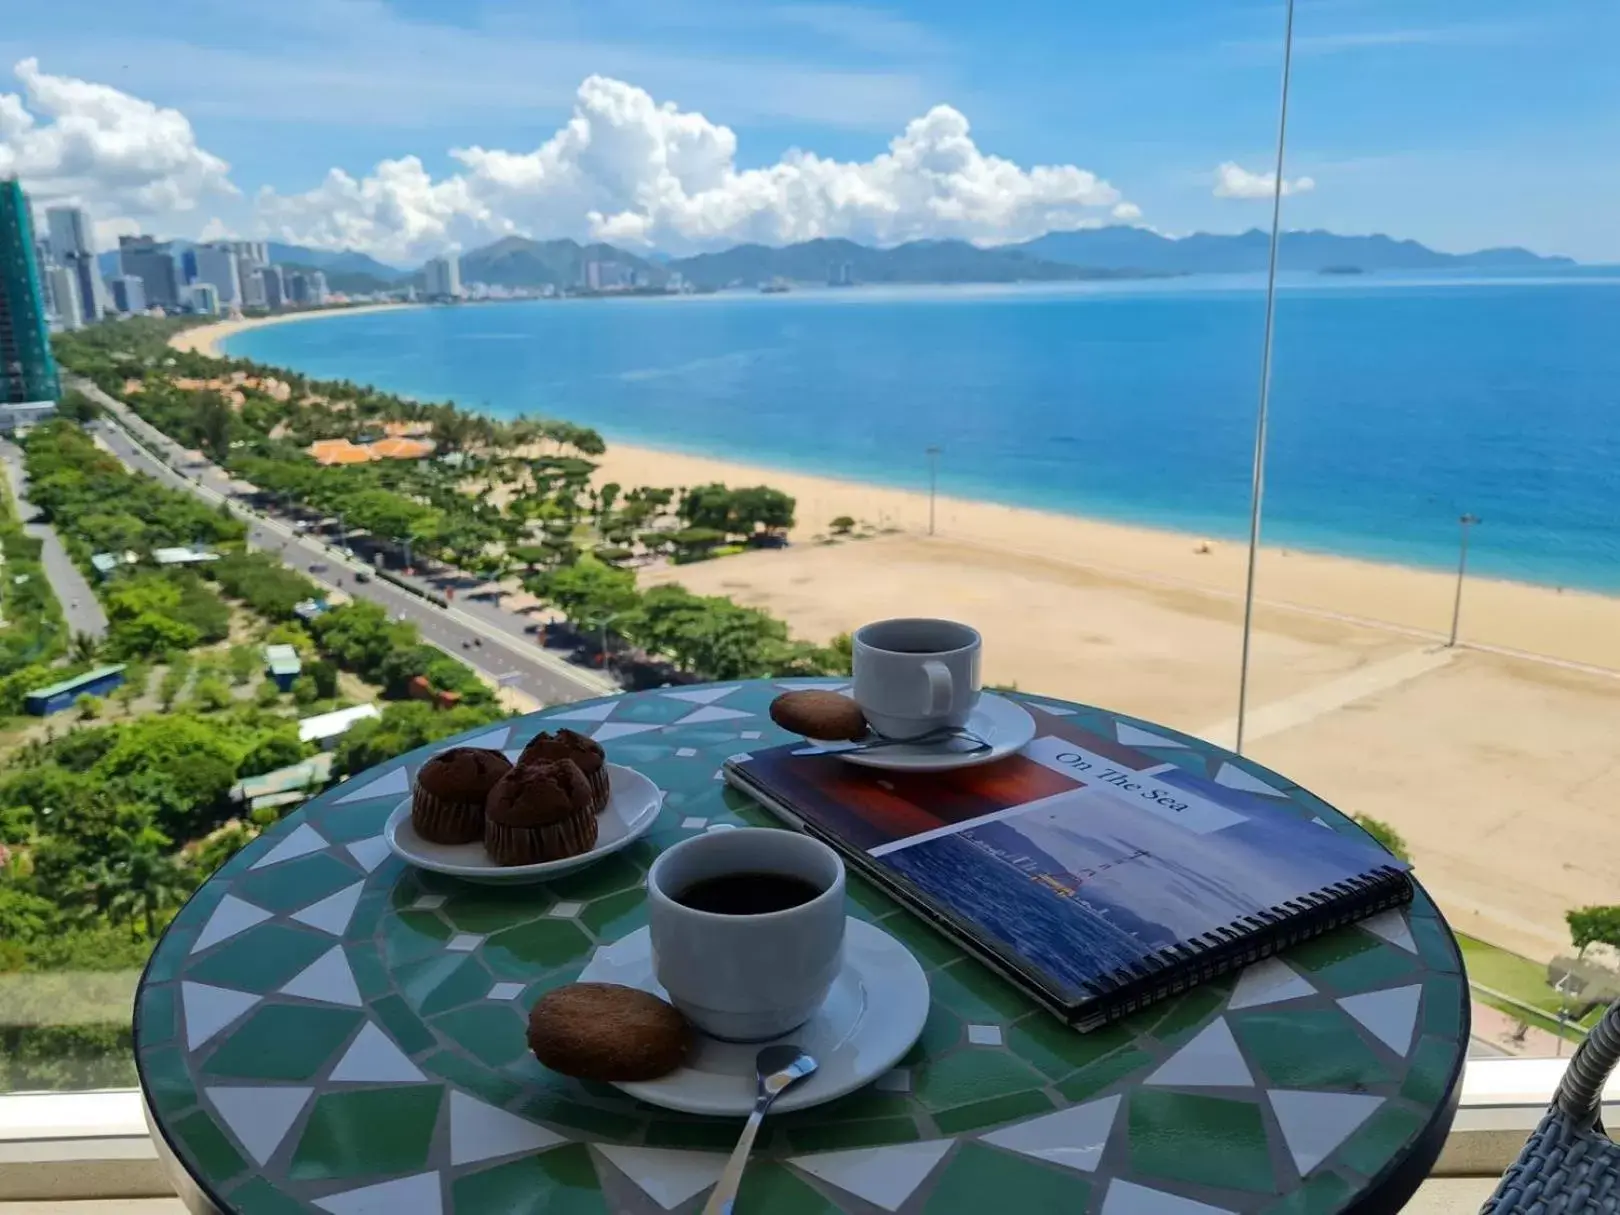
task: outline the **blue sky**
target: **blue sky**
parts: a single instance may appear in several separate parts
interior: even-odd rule
[[[1164,0],[1150,5],[964,0],[900,0],[880,6],[739,0],[561,0],[547,4],[436,0],[170,0],[166,3],[56,0],[10,9],[0,33],[0,93],[14,90],[9,65],[32,55],[43,72],[108,86],[186,115],[198,148],[227,162],[235,190],[168,215],[136,213],[126,194],[83,200],[107,222],[128,211],[135,222],[249,231],[261,189],[291,196],[315,189],[335,166],[362,183],[380,161],[415,155],[434,182],[464,171],[450,149],[474,146],[529,154],[569,120],[583,78],[606,75],[735,131],[737,171],[774,165],[794,146],[840,161],[870,161],[911,121],[942,103],[966,116],[978,151],[1017,163],[1075,165],[1105,181],[1163,232],[1234,231],[1267,221],[1266,200],[1214,196],[1218,164],[1269,173],[1275,130],[1283,8],[1263,0]],[[1453,250],[1512,243],[1593,260],[1620,261],[1620,7],[1606,0],[1550,0],[1535,6],[1498,0],[1299,0],[1288,178],[1309,177],[1314,186],[1285,200],[1287,226],[1387,232]],[[430,239],[474,239],[467,214],[419,240],[381,232],[375,206],[362,224],[322,238],[373,241],[379,250],[415,251]],[[511,206],[518,229],[571,223],[558,209]],[[325,196],[267,213],[298,232]],[[661,220],[646,227],[648,241],[671,231]]]

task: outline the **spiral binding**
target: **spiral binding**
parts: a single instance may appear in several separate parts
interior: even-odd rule
[[[1385,865],[1357,878],[1334,883],[1302,898],[1290,900],[1252,916],[1243,916],[1185,943],[1163,949],[1138,962],[1125,965],[1096,980],[1092,987],[1098,1006],[1088,1010],[1087,1024],[1113,1021],[1143,1007],[1343,925],[1359,921],[1388,908],[1406,905],[1413,899],[1413,884],[1406,871]]]

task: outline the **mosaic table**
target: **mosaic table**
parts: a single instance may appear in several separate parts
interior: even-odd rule
[[[724,758],[787,740],[765,713],[779,690],[839,683],[796,680],[668,689],[563,706],[454,740],[510,750],[555,724],[593,733],[615,762],[641,769],[668,793],[654,830],[630,850],[543,887],[473,887],[410,869],[391,855],[379,833],[431,747],[383,764],[312,800],[238,854],[181,911],[155,951],[136,998],[135,1037],[139,1076],[160,1147],[218,1209],[261,1215],[317,1210],[333,1215],[574,1215],[697,1211],[740,1124],[668,1113],[542,1069],[524,1048],[525,1011],[541,993],[574,979],[595,949],[644,925],[643,874],[660,849],[697,832],[769,820],[718,776]],[[1453,1116],[1467,1037],[1468,991],[1455,941],[1430,899],[1319,939],[1092,1034],[1076,1035],[853,875],[850,910],[906,942],[926,968],[934,1002],[922,1038],[897,1068],[866,1089],[818,1108],[769,1119],[741,1192],[738,1215],[981,1215],[988,1211],[1163,1215],[1399,1209],[1431,1166]],[[1265,769],[1181,733],[1084,706],[1019,696],[1037,714],[1057,714],[1340,832],[1360,830],[1330,806]]]

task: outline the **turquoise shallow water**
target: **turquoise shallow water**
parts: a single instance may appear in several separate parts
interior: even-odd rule
[[[1264,299],[1255,282],[1184,281],[1094,288],[810,292],[661,299],[538,301],[371,313],[251,330],[229,340],[229,353],[508,416],[527,411],[591,424],[613,439],[909,487],[926,484],[925,446],[941,446],[940,492],[1210,534],[1245,535]],[[1470,560],[1479,573],[1554,584],[1620,590],[1620,279],[1297,282],[1279,294],[1265,540],[1410,564],[1446,566],[1455,561],[1458,513],[1481,515]]]

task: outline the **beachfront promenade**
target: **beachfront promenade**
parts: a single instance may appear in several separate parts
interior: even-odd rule
[[[417,624],[424,641],[441,648],[516,694],[511,707],[523,710],[616,692],[617,684],[599,674],[576,667],[536,646],[522,630],[530,618],[494,604],[464,601],[447,610],[379,578],[359,584],[354,575],[369,568],[364,563],[343,558],[318,538],[299,534],[283,523],[233,505],[233,509],[248,525],[249,545],[272,553],[319,584],[354,597],[369,599]],[[99,440],[128,467],[212,501],[224,501],[229,476],[211,463],[191,463],[188,469],[198,480],[179,474],[155,453],[177,454],[181,449],[133,414],[124,404],[85,380],[74,384],[111,412],[114,420],[91,427]],[[311,572],[311,565],[325,565],[323,572]]]

